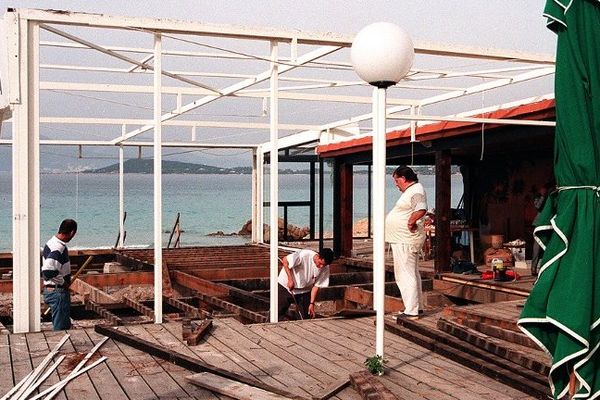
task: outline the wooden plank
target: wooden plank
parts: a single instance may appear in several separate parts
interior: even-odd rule
[[[0,394],[3,395],[11,389],[18,381],[13,381],[13,370],[10,346],[10,335],[0,335],[0,371],[4,371],[0,375]]]
[[[466,392],[471,391],[478,394],[481,399],[501,400],[530,399],[531,397],[504,384],[453,361],[443,356],[431,352],[399,336],[393,335],[386,335],[385,339],[386,347],[406,363],[438,376],[448,379]],[[360,334],[367,329],[372,329],[372,320],[367,319],[344,320],[344,324],[349,325]]]
[[[189,346],[194,346],[198,344],[204,337],[209,331],[212,327],[212,320],[203,320],[197,327],[193,329],[192,333],[186,338],[186,341]]]
[[[103,273],[101,274],[88,274],[80,275],[79,279],[97,288],[133,285],[146,285],[153,284],[153,272],[134,271],[136,272]]]
[[[343,376],[346,377],[349,371],[336,363],[324,354],[319,347],[314,347],[290,330],[283,330],[275,325],[268,325],[256,325],[250,326],[250,330],[257,333],[260,341],[264,346],[263,341],[268,340],[276,346],[288,353],[291,360],[297,359],[302,361],[297,363],[294,360],[294,365],[301,366],[303,371],[321,379],[325,383],[329,383]],[[302,362],[304,362],[309,365],[304,368]]]
[[[314,400],[326,400],[334,396],[341,391],[347,387],[350,383],[349,377],[345,377],[334,382],[326,388],[317,394],[313,395],[312,398]]]
[[[258,388],[216,375],[206,372],[204,372],[186,377],[186,380],[193,384],[206,388],[212,391],[226,395],[234,399],[243,400],[253,400],[257,399],[266,400],[286,400],[289,398]]]
[[[54,347],[57,344],[47,344],[46,338],[42,332],[37,333],[30,333],[26,335],[27,342],[31,357],[33,368],[37,367]],[[42,391],[46,389],[59,381],[59,376],[56,370],[39,386],[39,391]],[[64,392],[61,392],[55,397],[59,399],[66,399]],[[63,335],[62,335],[57,338],[62,339]],[[63,360],[64,363],[67,360]],[[55,357],[54,361],[56,361]]]
[[[193,356],[193,352],[186,350],[188,347],[183,345],[178,339],[173,337],[168,330],[164,328],[164,324],[148,324],[139,326],[129,326],[128,331],[133,334],[139,335],[143,339],[161,344],[174,351],[178,351],[184,354]],[[153,357],[164,370],[168,374],[172,377],[191,398],[207,399],[218,399],[219,395],[202,388],[192,385],[185,380],[185,377],[190,375],[190,371],[186,369],[171,363],[163,361],[155,357]],[[180,346],[171,346],[172,342]]]
[[[281,389],[266,385],[259,381],[251,379],[217,367],[209,365],[198,359],[187,356],[170,350],[164,347],[136,337],[132,335],[121,332],[114,328],[110,327],[97,325],[95,328],[96,332],[112,338],[137,349],[147,352],[152,355],[168,361],[194,372],[208,372],[232,379],[257,387],[294,398],[297,396]]]
[[[100,399],[86,372],[67,384],[62,391],[68,399],[69,398]],[[61,348],[61,354],[65,355],[65,359],[56,370],[61,380],[67,377],[86,354],[81,354],[76,351],[73,345],[74,338],[70,337]],[[62,331],[44,331],[48,344],[51,348],[61,339],[64,334]],[[88,349],[92,347],[90,345]]]
[[[173,295],[173,291],[170,278],[169,269],[167,265],[168,263],[163,261],[162,266],[162,278],[163,292],[163,296],[170,297],[174,296]]]
[[[307,378],[306,374],[290,365],[287,361],[280,358],[271,353],[262,347],[261,343],[255,343],[245,337],[227,326],[225,326],[219,332],[212,335],[221,342],[236,350],[239,354],[254,365],[255,369],[271,377],[279,382],[279,385],[286,387],[290,392],[295,393],[310,394],[304,383],[310,385],[315,381],[310,381],[304,382]]]
[[[120,385],[106,364],[109,360],[106,362],[102,363],[90,370],[86,374],[101,399],[109,399],[114,400],[127,397],[126,393]],[[70,330],[70,336],[71,342],[76,352],[80,354],[88,353],[95,345],[95,344],[85,330]],[[90,362],[93,362],[96,358],[95,354]],[[101,350],[106,343],[96,352]]]
[[[507,342],[503,344],[497,342],[477,331],[461,325],[439,318],[437,325],[439,329],[449,334],[498,356],[506,359],[545,376],[549,376],[551,363],[549,359],[546,359],[546,363],[542,363],[523,352],[514,349],[512,344]]]
[[[386,335],[386,344],[392,346],[395,355],[406,354],[400,357],[405,364],[399,368],[410,376],[419,376],[432,386],[445,393],[452,394],[451,398],[506,400],[527,397],[523,392],[517,391],[488,377],[440,356],[425,350],[425,349],[394,335]],[[370,325],[371,319],[362,320],[344,320],[345,324],[358,324],[358,334]],[[487,387],[479,384],[484,381]],[[421,371],[413,369],[418,367]]]
[[[180,341],[181,333],[181,324],[170,323],[166,323],[159,326],[148,326],[147,330],[152,333],[158,343],[171,349],[190,356],[198,358],[210,365],[217,365],[225,369],[252,378],[252,374],[242,367],[249,363],[244,363],[237,354],[222,344],[212,337],[207,338],[207,340],[199,346],[195,347],[190,347],[186,346]],[[214,322],[215,327],[213,335],[218,334],[219,326],[221,319]]]
[[[204,295],[221,297],[225,297],[229,295],[229,289],[223,285],[211,282],[180,271],[172,271],[172,278],[173,282],[190,289],[198,291]]]
[[[13,381],[15,384],[20,381],[33,369],[25,334],[12,334],[9,339],[11,356],[11,361],[13,377]],[[63,331],[62,335],[64,335]]]
[[[70,285],[70,289],[79,294],[87,298],[96,303],[103,304],[111,304],[120,303],[117,299],[101,290],[81,280],[76,280]]]
[[[295,376],[302,375],[295,383],[302,387],[310,393],[322,390],[325,382],[329,382],[333,378],[337,378],[337,376],[332,377],[327,373],[317,367],[313,362],[317,360],[312,360],[305,350],[302,358],[296,356],[282,348],[270,342],[270,336],[265,334],[258,335],[247,327],[235,320],[230,319],[224,322],[233,330],[279,359],[284,361],[290,366],[285,366],[281,372],[286,375]]]
[[[148,385],[152,390],[157,398],[177,398],[189,395],[180,385],[163,367],[163,361],[156,359],[146,352],[127,346],[119,346],[128,359],[138,370]],[[124,327],[129,333],[145,340],[148,336],[142,325]]]
[[[340,349],[317,336],[300,328],[298,323],[280,323],[272,328],[278,334],[296,344],[300,353],[303,351],[309,352],[322,358],[319,367],[325,367],[330,368],[338,377],[357,370],[363,367],[345,354],[344,349]]]
[[[433,283],[435,290],[449,296],[461,298],[480,303],[486,303],[486,304],[505,301],[522,299],[527,296],[527,292],[523,295],[507,293],[497,291],[492,288],[486,288],[470,286],[468,281],[464,283],[458,283],[436,279]]]
[[[141,375],[140,370],[142,366],[137,365],[133,365],[116,342],[112,340],[108,340],[99,350],[100,354],[107,357],[106,366],[114,377],[118,384],[126,393],[129,399],[145,399],[156,398],[156,395],[147,383],[144,376]],[[102,339],[104,335],[100,335],[90,330],[87,334],[95,344]]]
[[[369,356],[374,355],[374,328],[368,332],[369,341],[366,341],[364,333],[361,337],[353,338],[348,332],[336,326],[330,326],[334,321],[322,320],[310,327],[310,331],[315,335],[327,343],[327,347],[334,349],[338,347],[342,348],[350,359],[360,366],[360,370],[364,370],[364,360]],[[423,397],[430,398],[452,400],[457,398],[446,395],[437,389],[429,385],[427,379],[423,376],[416,376],[402,370],[402,368],[395,369],[389,367],[388,374],[382,377],[386,381],[386,385],[396,394],[402,398],[418,399]],[[398,363],[397,354],[386,353],[386,357],[389,361],[390,366]],[[399,363],[403,367],[407,366],[403,363]]]
[[[346,287],[344,294],[344,300],[364,305],[373,305],[373,292],[361,288],[355,287]],[[402,299],[385,295],[385,312],[395,312],[400,311],[404,309],[404,305]]]
[[[465,320],[459,320],[461,324],[469,328],[480,332],[486,335],[494,337],[509,342],[530,348],[538,351],[540,348],[536,343],[527,336],[521,332],[516,332],[512,329],[506,329],[482,322],[467,319]]]
[[[444,338],[443,342],[439,340],[445,335],[451,338],[451,336],[446,334],[437,333],[435,339],[429,334],[426,336],[422,333],[406,329],[397,324],[386,321],[386,329],[398,334],[408,337],[433,351],[451,358],[456,361],[462,364],[500,380],[504,383],[533,396],[545,396],[550,393],[545,381],[543,384],[535,374],[515,364],[509,365],[506,361],[471,346],[468,353],[464,352],[467,346],[456,340],[452,341]]]
[[[444,310],[444,315],[454,318],[479,322],[509,330],[519,333],[521,332],[516,323],[518,316],[515,318],[510,318],[503,316],[498,316],[497,314],[489,311],[496,308],[496,303],[492,304],[487,304],[485,308],[461,307],[446,307]]]

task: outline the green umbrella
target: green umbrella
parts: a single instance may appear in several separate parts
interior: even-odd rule
[[[555,399],[567,395],[570,371],[574,371],[578,383],[577,398],[595,398],[600,396],[600,190],[600,35],[600,2],[596,0],[547,0],[545,11],[549,28],[557,33],[558,40],[555,82],[556,109],[555,158],[555,174],[557,189],[550,197],[536,222],[535,233],[545,250],[538,279],[526,303],[518,323],[521,329],[553,357],[549,381]]]

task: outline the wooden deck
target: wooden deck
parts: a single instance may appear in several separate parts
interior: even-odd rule
[[[243,325],[234,319],[214,320],[214,328],[199,346],[188,347],[181,341],[181,323],[150,324],[122,327],[118,329],[188,356],[196,357],[205,362],[292,392],[307,398],[316,395],[355,371],[364,370],[363,361],[374,353],[374,317],[357,319],[326,319],[268,324]],[[531,397],[386,331],[385,338],[387,373],[380,379],[400,399],[429,400],[531,399]],[[169,399],[174,398],[229,399],[187,383],[184,378],[192,372],[113,340],[108,340],[98,354],[109,357],[107,361],[70,383],[58,399]],[[40,362],[63,336],[64,332],[45,331],[41,333],[0,335],[0,395],[5,393]],[[68,357],[50,378],[42,389],[66,374],[102,337],[92,330],[69,330],[70,338],[60,352]],[[332,398],[355,400],[361,399],[354,389],[349,386]]]

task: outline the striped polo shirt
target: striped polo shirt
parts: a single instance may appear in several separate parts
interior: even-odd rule
[[[70,278],[71,268],[66,243],[53,236],[45,245],[42,253],[43,261],[41,272],[44,281],[44,285],[63,285],[70,282]]]

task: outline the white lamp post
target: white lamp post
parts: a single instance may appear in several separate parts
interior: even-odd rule
[[[385,217],[386,119],[386,88],[395,84],[405,76],[411,68],[414,58],[414,49],[412,41],[407,33],[396,25],[390,23],[380,22],[366,26],[356,36],[351,47],[351,57],[354,69],[361,79],[374,86],[373,97],[373,142],[372,146],[373,162],[373,243],[374,293],[374,307],[376,311],[376,355],[384,356],[384,328],[385,268]]]

